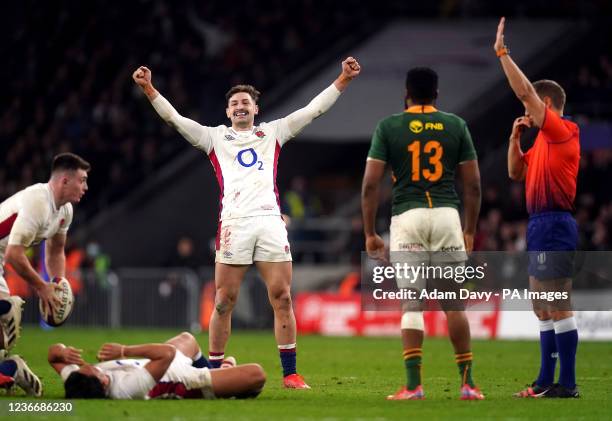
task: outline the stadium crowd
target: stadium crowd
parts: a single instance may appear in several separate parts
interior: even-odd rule
[[[0,201],[29,184],[45,179],[51,155],[70,150],[95,162],[89,185],[97,193],[83,204],[88,215],[117,200],[179,151],[187,148],[185,142],[170,128],[160,130],[161,124],[132,86],[131,74],[137,64],[145,63],[155,70],[156,84],[183,114],[199,121],[221,124],[225,119],[223,108],[225,90],[234,83],[254,81],[262,92],[312,55],[317,46],[333,44],[352,22],[363,20],[367,7],[350,8],[344,3],[326,2],[326,7],[304,0],[293,3],[291,8],[283,7],[280,1],[262,3],[246,2],[236,9],[219,2],[192,3],[190,7],[171,7],[170,2],[163,1],[110,4],[101,0],[63,8],[52,3],[15,5],[7,15],[5,31],[12,37],[5,42],[8,50],[0,74],[4,83],[4,100],[0,105],[0,152],[4,157],[4,164],[0,170]]]
[[[86,198],[77,215],[78,220],[91,215],[123,197],[143,180],[188,146],[172,128],[162,126],[133,86],[130,75],[137,64],[145,63],[155,70],[156,84],[181,112],[196,120],[217,124],[223,122],[223,95],[227,87],[239,82],[254,81],[263,92],[314,53],[317,46],[331,44],[354,23],[372,16],[372,6],[329,2],[323,8],[309,0],[296,1],[290,9],[277,1],[264,3],[246,2],[237,10],[217,2],[189,3],[187,7],[171,7],[168,1],[139,1],[127,4],[109,4],[100,0],[64,8],[48,3],[15,5],[7,14],[5,63],[0,69],[6,101],[0,102],[0,152],[4,157],[4,165],[0,169],[0,201],[26,186],[46,178],[48,163],[54,153],[72,151],[89,158],[94,164],[89,186],[95,193]],[[612,245],[612,202],[604,184],[595,180],[607,180],[611,174],[612,150],[597,150],[583,153],[576,206],[582,235],[582,249],[609,249]],[[483,206],[476,246],[478,250],[519,250],[524,248],[525,219],[522,186],[514,183],[505,195],[506,186],[490,185],[484,179]],[[581,124],[610,117],[612,90],[612,57],[604,53],[590,56],[568,74],[554,75],[566,88],[568,95],[568,112]],[[292,185],[285,196],[286,213],[301,215],[321,215],[318,191],[303,191]],[[611,29],[603,27],[599,39],[604,42]],[[325,215],[334,212],[325,200]],[[309,197],[304,209],[300,196]],[[26,31],[23,22],[27,22],[27,28],[45,28]],[[140,24],[132,25],[136,15]]]

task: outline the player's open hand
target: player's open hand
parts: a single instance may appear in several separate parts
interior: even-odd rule
[[[106,343],[102,345],[97,354],[97,359],[100,361],[107,361],[111,360],[120,359],[124,357],[123,353],[124,345],[117,343]]]
[[[59,285],[52,283],[44,283],[36,292],[42,302],[43,312],[44,319],[48,317],[46,316],[52,313],[51,312],[58,309],[61,305],[61,301],[57,296],[55,292],[57,291],[61,291],[61,287]]]
[[[511,140],[520,140],[520,137],[526,128],[532,127],[532,123],[530,118],[526,116],[522,116],[515,119],[513,124],[511,136]]]
[[[385,245],[383,239],[379,235],[375,234],[374,235],[366,237],[366,241],[365,243],[367,252],[369,257],[375,259],[379,260],[386,261],[385,250]]]
[[[504,36],[505,21],[505,17],[502,17],[499,22],[497,30],[496,39],[493,47],[496,52],[505,47]]]
[[[82,357],[82,350],[70,346],[62,348],[62,359],[64,363],[69,364],[83,365],[85,363]]]
[[[359,64],[357,60],[352,57],[347,57],[342,63],[342,74],[349,79],[353,79],[359,75],[361,69]]]
[[[144,66],[140,66],[137,70],[135,70],[132,76],[136,84],[143,88],[150,84],[152,80],[152,75],[150,69]]]

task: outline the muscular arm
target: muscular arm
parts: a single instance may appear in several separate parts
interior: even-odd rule
[[[127,346],[116,343],[109,343],[102,346],[98,354],[98,358],[102,361],[106,361],[114,359],[119,359],[125,357],[137,357],[151,359],[144,367],[149,372],[156,382],[162,378],[174,358],[177,349],[172,344],[147,344]]]
[[[523,153],[520,147],[520,138],[510,138],[508,148],[508,173],[511,180],[518,181],[523,181],[525,178],[527,167],[523,158]]]
[[[479,167],[477,160],[470,160],[460,164],[458,168],[459,175],[462,181],[463,187],[464,217],[465,217],[464,226],[464,232],[469,235],[474,235],[476,229],[481,203],[481,188]]]
[[[66,260],[65,253],[66,235],[58,233],[46,241],[46,246],[45,261],[48,273],[51,278],[56,277],[65,277],[65,268]]]
[[[71,347],[66,347],[64,344],[59,343],[49,346],[48,355],[48,362],[59,375],[65,366],[75,364],[79,366],[85,364],[81,357],[81,350]]]
[[[523,153],[520,146],[520,141],[521,135],[525,129],[531,126],[529,118],[522,116],[515,119],[513,125],[511,134],[509,139],[507,163],[508,167],[508,173],[510,178],[515,181],[521,181],[525,179],[527,168]]]
[[[520,101],[522,102],[527,112],[532,118],[534,123],[537,127],[541,127],[544,121],[545,109],[545,104],[538,96],[532,84],[508,54],[505,54],[500,57],[500,62],[511,88]],[[497,37],[493,48],[498,51],[505,47],[503,39],[503,34],[505,22],[505,18],[501,18],[498,28]]]
[[[378,207],[380,184],[385,172],[385,162],[373,159],[369,159],[366,163],[365,171],[362,183],[361,199],[364,233],[368,237],[376,235],[375,221]]]
[[[29,285],[37,291],[44,288],[46,284],[32,266],[25,253],[26,247],[14,244],[9,244],[6,249],[5,260],[7,263],[11,264],[20,277],[26,281]]]

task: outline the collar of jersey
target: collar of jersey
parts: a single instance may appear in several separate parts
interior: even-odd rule
[[[407,113],[415,113],[419,114],[426,113],[431,113],[439,111],[433,106],[429,105],[414,105],[409,107],[404,111]]]
[[[59,209],[56,205],[54,199],[53,192],[49,183],[46,183],[46,188],[51,207],[54,212],[58,212],[60,210]]]
[[[250,136],[250,135],[255,133],[258,128],[258,126],[253,126],[252,130],[248,131],[249,130],[241,131],[237,131],[235,130],[231,127],[229,127],[229,131],[236,136]]]

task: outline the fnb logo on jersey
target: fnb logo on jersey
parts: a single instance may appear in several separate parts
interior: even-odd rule
[[[425,130],[437,130],[441,131],[444,130],[444,126],[443,123],[435,123],[427,122],[425,125]]]
[[[419,133],[423,131],[423,123],[419,120],[412,120],[409,124],[409,128],[411,131],[415,133]]]

